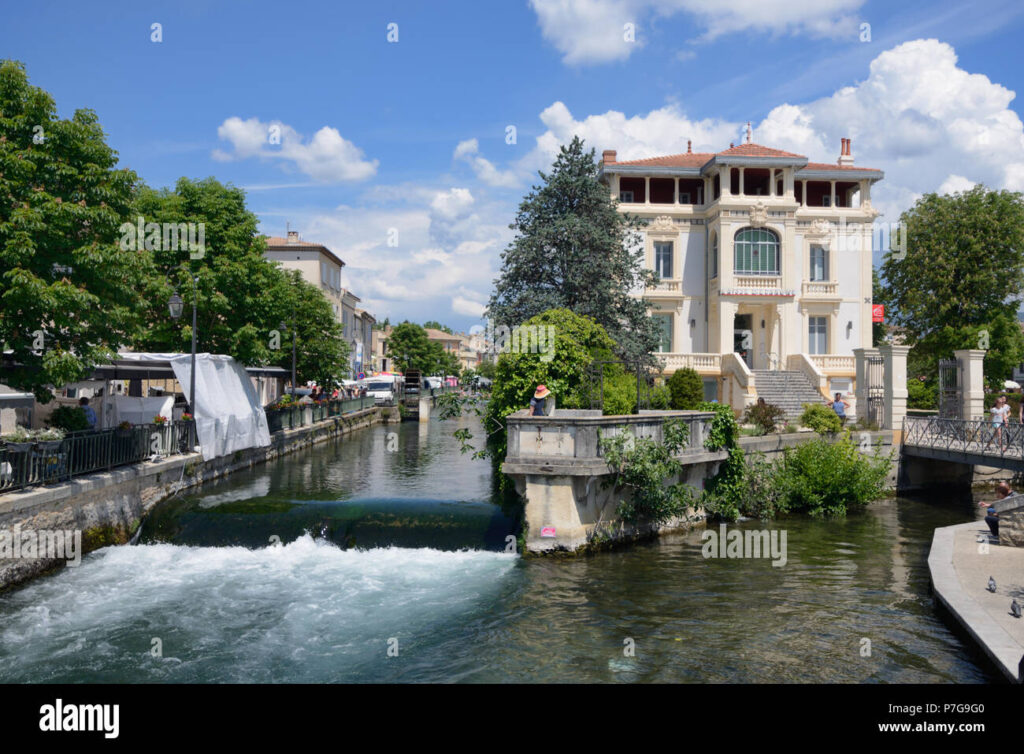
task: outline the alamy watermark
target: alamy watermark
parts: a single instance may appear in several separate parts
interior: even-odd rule
[[[144,249],[151,251],[169,251],[188,250],[191,259],[202,259],[205,255],[205,222],[195,223],[146,222],[144,217],[138,216],[135,224],[126,221],[118,228],[121,234],[120,247],[122,251],[140,251]]]
[[[753,559],[758,558],[772,559],[772,567],[784,567],[788,559],[787,548],[787,530],[745,530],[735,529],[728,531],[725,524],[721,524],[718,531],[707,529],[701,533],[701,538],[704,543],[702,547],[703,558]]]
[[[68,566],[73,567],[80,565],[82,552],[82,534],[80,530],[68,530],[24,529],[18,524],[11,529],[0,529],[0,560],[21,559],[57,559],[66,560]]]

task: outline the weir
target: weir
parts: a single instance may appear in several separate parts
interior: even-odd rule
[[[667,479],[666,484],[682,481],[698,490],[703,488],[705,480],[716,475],[719,464],[729,456],[726,450],[710,451],[703,447],[713,413],[693,411],[643,411],[637,415],[603,416],[600,411],[558,409],[553,416],[534,417],[525,409],[507,417],[508,451],[502,470],[514,480],[517,492],[525,499],[525,553],[576,552],[604,543],[650,536],[662,531],[684,528],[703,517],[703,510],[693,510],[662,524],[640,522],[634,525],[621,520],[616,510],[624,492],[610,485],[613,473],[603,455],[600,440],[626,432],[638,437],[662,442],[664,426],[669,420],[683,420],[689,428],[688,446],[676,457],[685,464],[684,479]]]

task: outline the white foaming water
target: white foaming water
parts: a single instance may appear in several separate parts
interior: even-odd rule
[[[307,535],[287,545],[254,550],[239,547],[203,548],[164,544],[105,548],[87,556],[79,568],[67,569],[0,598],[0,682],[228,682],[401,680],[402,663],[388,656],[389,640],[397,639],[398,652],[429,644],[437,631],[491,605],[517,562],[516,555],[481,551],[447,552],[428,549],[345,550]],[[154,638],[162,642],[162,657],[153,657]]]

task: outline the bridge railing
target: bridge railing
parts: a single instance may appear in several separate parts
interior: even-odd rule
[[[908,417],[904,419],[903,444],[908,445],[1004,457],[1005,456],[1024,458],[1024,425],[1015,422],[997,426],[986,420],[964,420],[933,417]]]

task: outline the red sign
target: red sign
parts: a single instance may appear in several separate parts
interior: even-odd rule
[[[877,323],[884,322],[884,312],[885,308],[884,305],[872,305],[872,322]]]
[[[543,538],[556,538],[556,528],[552,526],[541,527],[541,532],[540,536]]]

